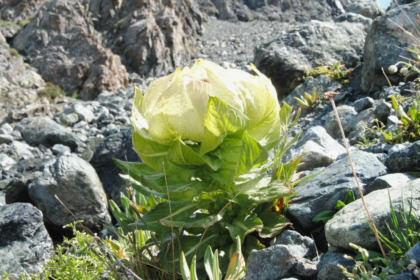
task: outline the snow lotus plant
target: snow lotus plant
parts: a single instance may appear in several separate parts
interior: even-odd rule
[[[167,249],[161,251],[159,259],[164,263],[166,259],[171,268],[173,255],[178,262],[182,250],[189,262],[195,254],[198,260],[203,258],[205,250],[209,245],[221,255],[221,265],[227,265],[229,257],[234,250],[236,237],[240,238],[244,251],[263,246],[252,232],[258,233],[260,237],[270,237],[278,233],[287,223],[283,216],[269,211],[276,199],[290,194],[290,189],[280,181],[271,179],[268,175],[273,165],[268,156],[270,151],[277,146],[291,120],[292,110],[287,104],[280,108],[275,90],[269,79],[252,66],[256,75],[233,69],[226,69],[211,62],[199,59],[191,68],[178,69],[172,74],[154,81],[143,94],[136,88],[132,112],[133,146],[143,163],[117,161],[118,166],[127,174],[121,176],[147,201],[153,201],[152,207],[144,207],[123,196],[122,205],[131,205],[130,211],[121,211],[112,200],[111,208],[120,225],[127,231],[146,230],[154,233],[154,241],[159,240],[163,243],[176,239]]]

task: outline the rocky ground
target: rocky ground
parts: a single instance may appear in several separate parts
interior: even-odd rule
[[[392,86],[388,86],[382,71],[406,56],[405,47],[415,42],[391,22],[398,22],[414,34],[413,23],[420,12],[419,1],[401,1],[401,9],[390,10],[384,15],[375,1],[271,1],[272,5],[256,5],[257,1],[171,1],[164,9],[150,1],[139,8],[137,1],[66,1],[28,1],[28,6],[20,6],[11,1],[0,1],[1,20],[0,53],[0,272],[35,272],[42,269],[42,259],[50,254],[53,239],[63,234],[62,227],[77,218],[84,220],[87,227],[100,232],[104,223],[111,221],[107,199],[119,200],[119,195],[127,186],[118,176],[119,170],[113,163],[112,158],[132,161],[140,160],[132,149],[130,115],[134,84],[144,90],[152,80],[171,71],[177,66],[191,65],[195,58],[205,58],[227,67],[248,70],[251,62],[271,78],[281,97],[289,103],[297,105],[292,97],[314,90],[321,92],[336,91],[340,94],[335,98],[359,178],[369,207],[380,229],[385,232],[385,221],[389,218],[388,189],[392,194],[392,201],[398,212],[402,201],[412,196],[414,209],[419,210],[420,181],[408,173],[420,165],[419,142],[392,145],[383,143],[378,135],[377,144],[363,146],[366,127],[373,127],[378,118],[390,132],[400,123],[390,103],[390,95],[410,96],[410,90],[415,90],[413,82],[398,73],[387,73]],[[328,102],[319,102],[313,109],[305,111],[294,133],[303,132],[298,143],[284,159],[304,154],[300,171],[304,175],[325,172],[295,187],[296,194],[287,214],[295,227],[272,241],[272,247],[251,254],[248,260],[247,279],[338,279],[342,277],[336,263],[352,266],[342,255],[349,250],[349,242],[355,242],[369,249],[378,249],[365,219],[360,200],[347,206],[330,220],[323,230],[315,232],[320,226],[312,220],[321,211],[334,209],[336,202],[343,199],[350,190],[357,192],[337,125]],[[308,78],[294,89],[291,84],[306,71],[321,65],[334,65],[340,61],[352,70],[349,84],[344,85],[325,75]],[[64,91],[68,95],[77,94],[81,100],[63,96]],[[318,258],[314,244],[324,255]],[[22,236],[9,233],[22,231]]]

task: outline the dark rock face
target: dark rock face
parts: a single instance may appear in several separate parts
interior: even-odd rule
[[[101,45],[98,33],[94,30],[92,22],[81,3],[75,0],[68,0],[64,1],[50,1],[43,6],[32,20],[13,40],[13,46],[19,51],[26,55],[29,61],[40,73],[45,80],[61,86],[68,93],[79,92],[84,99],[91,99],[104,90],[114,91],[122,87],[127,87],[128,79],[125,67],[121,65],[119,57]]]
[[[1,31],[6,38],[11,38],[25,26],[31,19],[43,3],[47,2],[47,0],[31,0],[21,1],[9,0],[5,0],[0,2],[0,16],[1,20],[10,23],[8,24],[3,24],[0,28]]]
[[[195,44],[195,39],[202,31],[202,23],[205,18],[201,13],[198,6],[194,0],[179,0],[157,1],[153,0],[139,1],[116,1],[112,3],[104,0],[89,1],[89,11],[96,20],[95,27],[104,34],[106,45],[122,57],[123,62],[130,70],[138,73],[143,76],[159,76],[167,73],[175,68],[186,64],[190,57]]]
[[[313,22],[300,25],[292,29],[283,35],[255,49],[255,56],[254,60],[257,67],[264,73],[271,78],[274,85],[280,98],[284,97],[291,92],[290,86],[294,80],[304,75],[304,72],[317,66],[326,65],[336,65],[339,61],[348,66],[354,66],[361,58],[366,30],[367,26],[361,23],[347,22],[340,22],[336,23],[313,21]]]
[[[314,1],[296,0],[266,0],[262,1],[254,0],[241,0],[237,1],[229,0],[225,1],[215,0],[200,0],[199,3],[202,10],[206,11],[209,15],[214,15],[223,20],[238,21],[251,21],[256,19],[286,22],[292,23],[297,22],[306,22],[312,20],[320,20],[327,21],[331,20],[336,16],[345,12],[346,7],[353,5],[353,8],[349,7],[349,10],[355,11],[362,11],[366,14],[374,16],[376,11],[381,10],[376,2],[371,0],[363,1],[364,10],[357,1],[344,1],[346,5],[342,5],[342,1],[318,0]]]
[[[390,10],[383,16],[375,19],[367,35],[363,53],[362,88],[363,92],[373,92],[388,84],[382,69],[383,68],[392,84],[397,84],[405,78],[399,73],[389,73],[387,69],[398,62],[403,60],[403,57],[411,58],[411,54],[407,51],[407,47],[411,44],[415,44],[415,38],[414,38],[400,29],[403,28],[412,34],[416,34],[415,27],[416,29],[417,16],[420,12],[420,5],[415,4],[399,6],[399,8]],[[400,64],[399,68],[403,67]]]
[[[1,80],[0,93],[1,97],[0,102],[0,123],[3,123],[3,119],[7,118],[9,113],[16,111],[18,107],[22,107],[29,104],[34,104],[37,97],[37,89],[44,86],[45,82],[44,81],[34,68],[30,67],[24,63],[22,58],[17,51],[13,49],[7,44],[6,40],[0,32],[0,66]]]
[[[50,254],[53,249],[52,241],[45,228],[41,211],[30,204],[26,203],[15,203],[1,206],[0,207],[0,275],[6,272],[10,274],[31,273],[41,272],[43,268],[43,264],[46,258],[49,258]]]

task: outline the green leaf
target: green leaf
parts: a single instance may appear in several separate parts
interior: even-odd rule
[[[214,255],[212,250],[210,245],[209,245],[206,250],[204,257],[204,264],[206,272],[210,280],[221,280],[222,278],[222,272],[220,271],[218,254],[218,250],[216,249]]]
[[[346,204],[340,200],[339,199],[336,203],[335,209],[338,210],[340,210],[345,207]]]
[[[117,221],[117,222],[125,232],[130,232],[129,223],[133,221],[128,220],[124,214],[118,206],[113,200],[111,200],[109,201],[110,205],[110,209],[114,217]]]
[[[205,128],[205,133],[204,140],[201,144],[200,154],[204,155],[205,154],[213,150],[222,143],[225,137],[229,134],[234,134],[243,129],[247,126],[248,120],[246,116],[241,112],[235,108],[231,107],[217,97],[210,97],[208,102],[204,126]]]
[[[159,204],[153,209],[145,214],[142,219],[130,225],[131,228],[136,229],[141,229],[153,231],[159,233],[167,233],[171,231],[170,224],[173,223],[177,223],[190,220],[190,216],[196,211],[200,208],[199,203],[195,202],[182,202],[172,201],[170,202],[166,201]]]
[[[180,236],[174,240],[174,250],[175,260],[172,259],[172,246],[169,242],[161,250],[158,257],[162,260],[163,269],[165,269],[168,271],[172,271],[173,260],[176,263],[180,263],[180,257],[176,256],[181,256],[181,252],[183,252],[186,259],[187,264],[192,261],[192,260],[195,255],[197,262],[196,271],[201,275],[201,271],[204,275],[204,264],[203,260],[206,249],[209,246],[217,246],[218,243],[221,237],[220,234],[208,234],[202,240],[200,236]]]
[[[266,177],[261,180],[252,188],[250,188],[239,194],[235,199],[237,203],[246,209],[248,209],[252,206],[256,206],[259,204],[266,202],[273,202],[276,198],[287,196],[291,194],[290,190],[283,182],[276,180],[270,181],[270,179]]]
[[[283,215],[279,215],[275,213],[267,211],[262,212],[264,213],[259,213],[258,216],[261,220],[262,221],[264,226],[259,235],[262,238],[272,238],[278,235],[287,227],[291,224],[289,220],[284,217]]]
[[[181,252],[180,260],[181,272],[181,273],[183,280],[190,280],[192,279],[191,276],[190,270],[189,270],[187,261],[185,257],[184,252]]]
[[[312,220],[312,221],[316,223],[321,221],[325,223],[331,219],[334,216],[335,212],[336,211],[330,210],[324,210],[317,214]]]
[[[239,176],[246,173],[251,169],[257,167],[266,161],[268,157],[268,153],[259,143],[249,136],[247,132],[244,132],[242,136],[242,145],[240,161],[238,166],[236,176]]]
[[[252,232],[256,231],[260,231],[263,227],[263,225],[262,221],[258,218],[256,214],[242,214],[237,217],[232,221],[234,222],[224,224],[225,226],[229,231],[230,235],[233,240],[235,240],[236,236],[239,236],[243,242],[245,238],[245,236]]]
[[[245,266],[246,268],[245,260],[242,253],[241,246],[241,240],[238,235],[235,240],[236,245],[236,249],[233,253],[229,262],[229,264],[226,273],[225,279],[234,280],[238,279],[242,279],[245,275]]]
[[[190,270],[191,280],[198,280],[198,278],[196,268],[196,255],[194,255],[191,263]]]

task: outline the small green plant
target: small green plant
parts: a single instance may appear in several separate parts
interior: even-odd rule
[[[339,265],[346,277],[351,280],[366,279],[378,279],[387,280],[400,273],[407,271],[413,271],[419,277],[419,269],[412,263],[406,260],[404,256],[412,247],[420,241],[420,221],[413,209],[412,202],[407,210],[404,205],[404,199],[401,197],[401,202],[400,217],[397,216],[389,194],[389,199],[391,214],[391,223],[386,223],[388,231],[388,236],[378,231],[382,243],[389,249],[389,257],[385,258],[373,251],[369,252],[360,246],[353,244],[349,245],[359,252],[356,257],[347,256],[346,258],[355,261],[355,265],[351,272]]]
[[[399,258],[403,256],[407,252],[416,244],[420,241],[420,221],[418,216],[414,213],[412,202],[411,202],[408,210],[405,209],[404,203],[404,199],[401,197],[401,204],[400,217],[398,218],[396,214],[389,194],[390,207],[391,213],[391,226],[387,223],[386,223],[390,238],[381,233],[380,234],[381,239],[387,248],[388,247],[393,256]]]
[[[298,103],[299,106],[304,109],[312,108],[317,102],[320,98],[319,92],[318,94],[314,86],[312,93],[313,94],[310,94],[306,92],[304,94],[302,97],[294,97],[294,98]]]
[[[349,80],[349,77],[351,73],[351,69],[347,69],[344,64],[340,61],[333,65],[324,65],[313,68],[307,71],[305,71],[305,77],[306,77],[310,76],[315,77],[322,75],[324,75],[333,79],[343,84],[348,84]]]
[[[20,56],[19,52],[15,49],[11,48],[9,48],[9,53],[10,55],[15,57],[20,58]]]
[[[36,280],[49,279],[53,280],[66,279],[78,279],[95,280],[99,279],[105,275],[107,275],[107,279],[119,279],[112,275],[108,269],[109,268],[105,261],[107,256],[104,254],[98,254],[94,252],[94,248],[97,247],[95,240],[96,237],[80,231],[76,229],[77,225],[80,221],[79,221],[66,226],[72,228],[74,237],[69,239],[65,238],[61,245],[57,246],[51,258],[46,260],[43,272],[38,274],[31,274],[33,275],[23,274],[18,276],[5,274],[5,275],[0,276],[0,279],[8,280],[13,279],[29,279]]]
[[[338,200],[333,210],[326,210],[322,211],[315,216],[312,220],[314,222],[322,222],[325,224],[340,210],[346,206],[348,204],[354,201],[355,201],[355,196],[353,191],[349,191],[346,195],[344,201]]]
[[[413,142],[420,139],[420,94],[418,94],[417,99],[408,110],[407,114],[401,105],[397,101],[395,96],[391,96],[392,105],[397,115],[401,122],[397,129],[392,132],[383,131],[386,142],[393,144],[408,142]]]
[[[45,97],[50,100],[54,100],[57,98],[62,97],[66,95],[66,93],[61,87],[50,82],[47,82],[44,87],[37,92],[38,97]]]
[[[17,24],[13,22],[9,21],[0,21],[0,26],[3,27],[12,27],[17,26]]]
[[[371,127],[365,124],[362,125],[363,130],[361,134],[363,137],[361,141],[358,141],[358,146],[362,149],[367,148],[377,143],[379,141],[376,139],[379,135],[383,135],[385,131],[385,125],[377,119],[375,119],[374,122],[375,124]]]

